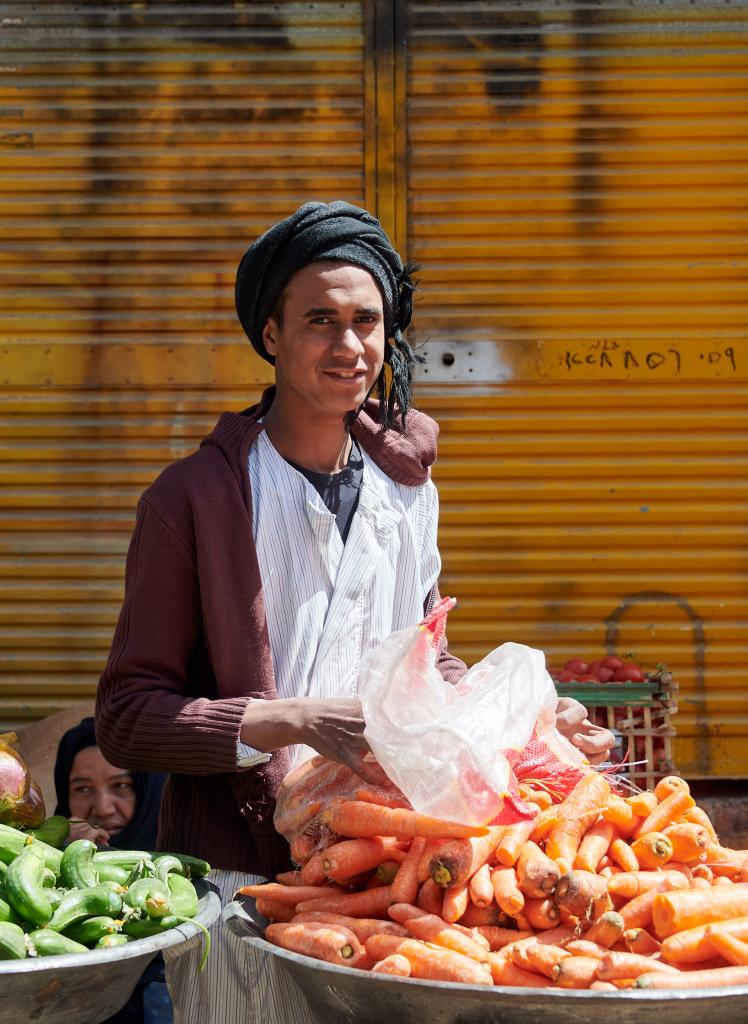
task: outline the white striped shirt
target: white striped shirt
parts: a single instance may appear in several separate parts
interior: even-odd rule
[[[418,623],[423,617],[424,602],[439,576],[440,558],[437,547],[438,495],[431,479],[416,487],[396,483],[363,451],[364,466],[359,502],[344,546],[334,517],[310,482],[278,454],[264,431],[250,448],[249,468],[253,513],[253,535],[258,556],[278,697],[344,698],[356,696],[362,655],[390,633]],[[241,767],[257,763],[270,756],[241,745],[238,756]],[[315,753],[308,748],[291,748],[292,766]]]

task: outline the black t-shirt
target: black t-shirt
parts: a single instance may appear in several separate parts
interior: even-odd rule
[[[353,440],[347,465],[339,473],[329,474],[316,472],[294,463],[291,459],[286,460],[314,486],[328,510],[335,515],[337,526],[344,544],[346,541],[358,502],[363,472],[363,458],[359,445]]]

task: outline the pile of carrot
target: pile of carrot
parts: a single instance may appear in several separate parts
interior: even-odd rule
[[[505,826],[472,827],[428,817],[410,809],[377,803],[377,789],[359,790],[357,799],[333,801],[328,818],[333,842],[311,854],[300,869],[277,876],[276,882],[244,887],[240,892],[255,897],[258,910],[270,921],[265,938],[281,947],[335,964],[397,976],[472,984],[616,991],[635,987],[688,989],[748,983],[748,852],[722,847],[708,815],[696,805],[685,781],[673,776],[662,779],[653,790],[625,797],[613,791],[607,777],[590,771],[559,804],[545,790],[525,784],[521,796],[538,808],[533,820]]]

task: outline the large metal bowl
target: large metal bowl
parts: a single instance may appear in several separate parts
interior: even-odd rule
[[[202,933],[196,925],[186,922],[157,936],[137,940],[120,947],[91,951],[85,954],[72,954],[14,961],[0,961],[0,1024],[22,1024],[39,1021],[49,1024],[95,1024],[106,1019],[125,1005],[147,965],[161,951],[168,947],[202,940]],[[195,920],[207,927],[217,920],[222,906],[217,888],[205,879],[196,879],[195,884],[199,899],[199,910]]]
[[[748,1024],[748,985],[712,989],[599,992],[547,989],[539,990],[429,982],[367,973],[350,968],[340,967],[287,951],[263,941],[261,934],[267,922],[259,915],[251,898],[244,897],[227,905],[223,913],[224,923],[236,934],[259,949],[278,958],[282,967],[301,988],[320,1024],[582,1024],[609,1019],[618,1024],[702,1024],[713,1021],[719,1024]]]

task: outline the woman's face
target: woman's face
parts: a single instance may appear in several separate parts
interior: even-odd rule
[[[136,797],[132,777],[129,772],[113,766],[106,761],[96,745],[80,750],[74,758],[69,779],[69,803],[71,816],[83,819],[104,829],[110,836],[122,830],[132,819],[135,813]]]

